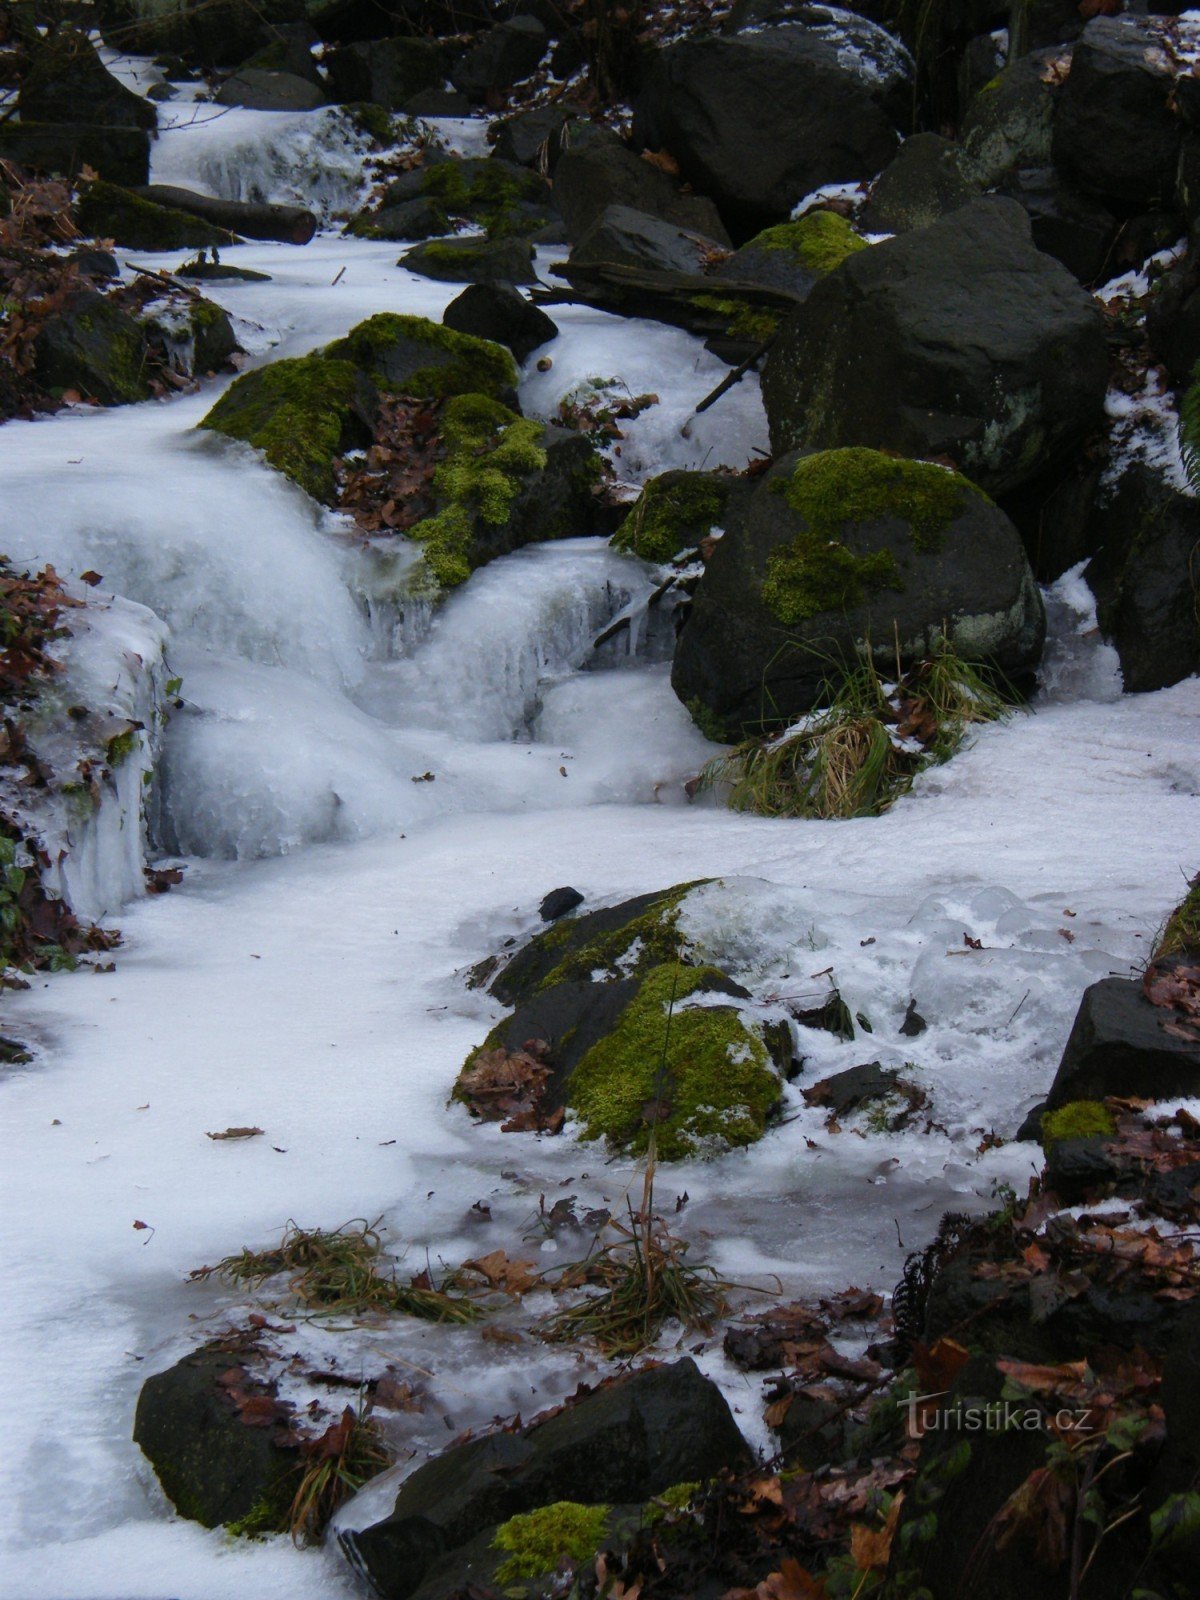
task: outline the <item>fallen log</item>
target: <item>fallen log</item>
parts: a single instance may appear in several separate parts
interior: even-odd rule
[[[203,195],[172,185],[148,184],[133,191],[146,200],[181,211],[246,237],[301,245],[309,243],[319,225],[316,216],[305,208],[265,203],[226,200]]]

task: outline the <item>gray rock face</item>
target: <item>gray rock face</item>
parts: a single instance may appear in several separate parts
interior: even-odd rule
[[[1173,107],[1172,97],[1178,70],[1164,45],[1161,22],[1155,18],[1119,16],[1094,18],[1075,45],[1070,72],[1059,99],[1054,123],[1053,150],[1055,164],[1083,189],[1107,199],[1144,208],[1169,200],[1172,195],[1182,134],[1182,124]]]
[[[1099,548],[1085,575],[1096,596],[1100,628],[1118,650],[1125,689],[1129,692],[1153,691],[1177,682],[1200,669],[1200,629],[1196,609],[1196,554],[1200,539],[1200,500],[1182,493],[1148,467],[1138,464],[1128,469],[1118,481],[1115,491],[1093,516],[1092,532]]]
[[[919,133],[906,140],[895,158],[878,179],[860,218],[861,227],[868,233],[903,233],[927,226],[964,205],[978,194],[978,190],[963,177],[958,162],[958,149],[952,142],[932,133]]]
[[[580,114],[569,107],[551,105],[516,114],[493,124],[489,130],[489,136],[494,135],[493,154],[498,158],[523,166],[539,168],[544,160],[546,172],[552,173],[563,148],[562,133]]]
[[[730,741],[793,720],[819,703],[826,681],[839,664],[853,669],[867,644],[894,671],[898,636],[903,667],[917,664],[943,631],[965,656],[990,660],[1013,677],[1029,670],[1039,658],[1044,636],[1044,610],[1019,535],[1006,516],[964,480],[948,477],[936,466],[896,462],[873,452],[854,449],[806,459],[798,453],[783,457],[746,501],[733,496],[726,514],[726,532],[708,561],[676,649],[671,685],[682,702],[699,705],[722,725]],[[835,520],[814,539],[810,521],[788,501],[795,474],[806,460],[820,465],[829,505],[863,500],[880,472],[896,471],[895,510],[856,519]],[[950,493],[946,522],[934,535],[914,532],[912,501],[906,503],[903,473],[918,473],[918,492]]]
[[[1044,167],[1050,165],[1055,108],[1070,59],[1070,51],[1059,48],[1031,52],[1008,67],[976,95],[963,120],[960,135],[962,150],[959,165],[965,177],[982,188],[989,188],[1022,167]]]
[[[789,216],[797,202],[823,183],[869,178],[887,164],[898,146],[892,118],[881,102],[881,83],[848,68],[835,45],[818,29],[785,24],[749,34],[684,41],[659,52],[651,67],[635,112],[635,142],[646,148],[670,150],[691,186],[714,199],[734,237],[743,239]]]
[[[1028,219],[1014,201],[988,196],[974,201],[932,226],[854,254],[825,278],[785,325],[763,371],[763,394],[776,452],[804,445],[818,450],[860,444],[916,458],[948,458],[990,493],[1004,493],[1020,485],[1081,440],[1101,419],[1109,367],[1102,318],[1093,301],[1062,266],[1033,247]]]
[[[746,1459],[746,1447],[722,1395],[688,1358],[671,1365],[643,1370],[615,1385],[596,1391],[522,1434],[494,1434],[451,1449],[419,1469],[400,1486],[391,1516],[367,1528],[340,1536],[344,1551],[386,1600],[405,1600],[417,1589],[431,1565],[448,1552],[468,1544],[483,1528],[539,1506],[563,1500],[612,1504],[640,1502],[678,1482],[703,1479]]]
[[[509,284],[503,283],[472,284],[447,307],[442,319],[443,324],[458,331],[506,345],[519,363],[523,363],[535,350],[557,335],[558,328],[551,318]]]
[[[326,96],[322,89],[306,79],[287,72],[272,71],[254,67],[243,67],[225,81],[214,97],[217,104],[263,111],[309,111],[326,104]]]
[[[625,206],[615,205],[607,208],[585,233],[571,252],[570,266],[621,265],[664,271],[701,273],[714,252],[723,249],[716,241]]]
[[[543,23],[529,16],[517,16],[492,28],[477,41],[452,71],[451,80],[456,88],[473,100],[483,100],[489,90],[505,90],[531,74],[539,64],[547,49],[548,37]]]
[[[683,193],[680,184],[659,167],[640,158],[611,131],[588,124],[568,128],[554,172],[554,195],[571,240],[577,242],[611,205],[622,205],[728,244],[728,236],[714,204],[703,195]]]
[[[62,308],[44,321],[36,342],[36,370],[40,383],[49,390],[77,390],[80,394],[106,405],[130,403],[146,398],[150,391],[144,372],[148,351],[144,331],[134,319],[95,290],[87,287],[72,294]]]
[[[1168,1030],[1182,1019],[1170,1009],[1149,1003],[1138,980],[1108,977],[1086,989],[1046,1103],[1051,1110],[1077,1100],[1101,1099],[1109,1095],[1164,1099],[1200,1094],[1200,1040],[1183,1037]]]
[[[1094,285],[1114,275],[1113,249],[1118,233],[1118,220],[1101,202],[1076,190],[1051,167],[1022,169],[1007,180],[1001,191],[1018,202],[1030,218],[1033,241],[1038,249],[1060,261],[1082,285]]]

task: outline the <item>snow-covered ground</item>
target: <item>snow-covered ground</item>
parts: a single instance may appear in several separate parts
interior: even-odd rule
[[[105,588],[152,609],[167,626],[170,670],[184,679],[161,773],[164,837],[194,855],[181,888],[125,907],[114,974],[43,977],[7,1005],[5,1024],[37,1052],[0,1085],[6,1156],[3,1177],[1,1593],[16,1600],[336,1597],[352,1587],[335,1554],[298,1553],[284,1540],[241,1544],[174,1518],[129,1435],[139,1383],[221,1325],[229,1294],[184,1280],[189,1268],[276,1238],[289,1217],[308,1227],[382,1216],[392,1245],[452,1265],[484,1248],[567,1250],[537,1233],[538,1196],[616,1205],[636,1174],[596,1148],[478,1128],[445,1100],[459,1066],[497,1011],[455,974],[534,924],[543,893],[570,882],[593,903],[704,876],[722,879],[688,904],[688,929],[763,997],[820,997],[831,974],[874,1031],[851,1044],[806,1033],[807,1079],[869,1059],[900,1066],[929,1092],[933,1132],[835,1134],[790,1090],[786,1120],[752,1151],[661,1173],[660,1193],[691,1196],[678,1224],[727,1276],[789,1294],[857,1282],[887,1288],[946,1208],[985,1204],[996,1182],[1025,1183],[1037,1150],[1015,1144],[975,1154],[987,1132],[1009,1136],[1049,1083],[1083,987],[1140,959],[1195,863],[1200,775],[1200,683],[1124,699],[1077,572],[1055,586],[1044,692],[1034,713],[988,729],[882,819],[837,823],[763,821],[687,802],[681,785],[712,752],[677,705],[656,652],[590,662],[592,639],[609,618],[646,598],[652,575],[590,539],[520,552],[480,572],[436,617],[399,615],[385,560],[360,551],[343,526],[242,449],[192,431],[222,386],[199,395],[0,428],[0,548],[20,562],[102,572]],[[681,331],[559,307],[550,371],[525,375],[525,407],[545,413],[583,381],[614,378],[661,401],[629,426],[619,465],[631,481],[671,466],[745,462],[767,439],[753,379],[681,433],[690,410],[726,371]],[[396,267],[397,248],[324,234],[304,249],[259,244],[221,252],[273,281],[214,286],[261,358],[310,350],[382,309],[437,315],[454,291]],[[592,1369],[559,1348],[486,1344],[477,1332],[406,1324],[362,1337],[362,1361],[419,1372],[427,1409],[403,1424],[409,1449],[432,1450],[464,1427],[554,1402]],[[233,123],[171,134],[169,177],[237,173],[213,156]],[[759,1384],[726,1370],[715,1348],[702,1355],[756,1438]],[[205,1135],[232,1125],[263,1127],[263,1138],[223,1144]],[[911,998],[930,1025],[916,1040],[898,1033]]]

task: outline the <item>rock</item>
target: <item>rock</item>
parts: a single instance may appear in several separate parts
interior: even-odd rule
[[[905,1037],[918,1037],[927,1031],[928,1024],[917,1008],[915,999],[910,999],[906,1011],[905,1016],[899,1030],[900,1034]]]
[[[728,235],[713,202],[700,194],[683,193],[680,183],[660,167],[640,158],[611,131],[588,123],[572,127],[554,168],[554,197],[572,241],[579,241],[611,205],[625,206],[728,245]]]
[[[1059,48],[1031,52],[1014,62],[978,93],[961,123],[959,167],[965,179],[985,190],[1022,167],[1048,167],[1051,163],[1054,111],[1069,64],[1070,52]]]
[[[310,111],[326,104],[328,99],[322,89],[306,79],[292,74],[247,66],[241,68],[221,85],[214,97],[216,104],[262,111],[289,112]]]
[[[124,247],[150,251],[160,251],[189,247],[227,246],[239,242],[237,235],[181,211],[157,204],[117,185],[98,180],[81,189],[76,205],[76,218],[83,233],[94,238],[109,239]]]
[[[1097,307],[1061,265],[1033,248],[1027,217],[1011,200],[984,196],[926,228],[852,255],[824,279],[786,323],[766,362],[761,385],[776,452],[801,444],[820,449],[865,444],[920,458],[949,458],[990,493],[1010,492],[1080,442],[1101,419],[1109,369],[1104,327]]]
[[[1186,389],[1200,355],[1200,252],[1193,248],[1153,285],[1146,312],[1146,334],[1153,354],[1166,368],[1176,389]]]
[[[481,394],[507,403],[514,399],[518,372],[508,351],[496,344],[473,338],[417,316],[381,312],[354,327],[346,337],[325,348],[323,354],[330,359],[352,361],[384,392],[432,398],[458,394]]]
[[[490,91],[506,91],[533,73],[546,53],[548,40],[545,28],[536,18],[517,16],[487,31],[456,65],[450,75],[453,86],[477,103],[483,101]]]
[[[566,142],[564,134],[582,114],[570,106],[555,104],[519,113],[492,124],[489,131],[495,157],[518,165],[542,170],[551,176]]]
[[[1098,551],[1086,570],[1087,580],[1097,598],[1097,613],[1102,633],[1117,647],[1126,692],[1145,692],[1172,685],[1200,669],[1200,631],[1196,611],[1196,550],[1200,537],[1200,501],[1177,488],[1149,466],[1137,462],[1126,469],[1095,511],[1089,532]]]
[[[429,88],[417,92],[410,97],[403,109],[407,115],[423,118],[452,117],[465,117],[471,114],[471,104],[467,97],[452,89],[440,88]]]
[[[1013,678],[1030,671],[1040,657],[1044,633],[1044,611],[1019,536],[1007,517],[968,480],[931,463],[904,461],[861,448],[782,457],[748,496],[730,499],[725,534],[710,555],[677,646],[671,681],[678,698],[732,740],[799,717],[817,704],[831,670],[856,667],[865,640],[882,669],[895,675],[898,640],[901,671],[920,662],[943,634],[967,658],[988,660]]]
[[[104,42],[124,53],[177,56],[204,67],[236,65],[273,42],[279,25],[289,26],[302,19],[307,8],[303,0],[193,0],[159,0],[151,7],[142,0],[104,0],[99,19]]]
[[[784,25],[750,35],[686,40],[657,52],[635,107],[634,140],[641,148],[670,151],[686,180],[697,190],[712,197],[733,236],[743,239],[789,216],[795,204],[822,184],[871,177],[888,163],[898,144],[891,117],[879,100],[880,83],[842,64],[835,46],[817,29]]]
[[[885,1101],[912,1091],[912,1086],[904,1082],[897,1071],[883,1068],[880,1062],[876,1061],[849,1068],[820,1080],[802,1093],[807,1104],[825,1109],[835,1118],[841,1118],[873,1102]]]
[[[189,378],[213,373],[228,366],[231,357],[241,350],[228,315],[224,310],[208,300],[197,298],[186,301],[185,305],[141,319],[149,341],[159,345],[174,370]]]
[[[876,182],[858,221],[867,233],[903,233],[926,226],[961,207],[977,195],[978,190],[964,178],[958,164],[958,148],[952,142],[930,132],[910,136]]]
[[[285,1509],[295,1492],[296,1454],[276,1444],[276,1426],[250,1426],[241,1416],[228,1384],[221,1381],[239,1366],[237,1353],[218,1344],[201,1347],[166,1371],[151,1376],[140,1389],[132,1437],[150,1461],[166,1495],[180,1515],[209,1527],[236,1523],[269,1503]],[[250,1391],[262,1389],[251,1380]]]
[[[21,81],[19,104],[22,120],[37,123],[66,124],[86,123],[92,126],[153,130],[158,123],[155,107],[126,87],[106,70],[89,38],[66,27],[49,36],[31,54]]]
[[[1113,276],[1113,251],[1119,228],[1118,220],[1101,203],[1073,189],[1052,167],[1022,169],[1006,179],[1001,192],[1017,201],[1029,216],[1034,244],[1040,250],[1060,261],[1082,285],[1093,286]]]
[[[646,1508],[639,1506],[587,1506],[577,1502],[558,1501],[485,1530],[465,1545],[432,1562],[410,1600],[443,1600],[449,1595],[497,1592],[496,1584],[501,1582],[506,1600],[533,1600],[561,1577],[564,1563],[591,1570],[600,1551],[626,1545],[641,1528]],[[533,1567],[543,1562],[545,1570],[535,1575]],[[515,1554],[506,1553],[510,1543]]]
[[[549,316],[508,283],[474,283],[447,306],[442,319],[444,325],[457,331],[508,346],[518,363],[524,364],[533,351],[558,335],[558,328]]]
[[[68,259],[75,265],[82,276],[97,281],[111,281],[120,277],[120,268],[115,256],[108,251],[88,246],[81,246],[72,251]]]
[[[39,383],[50,392],[78,391],[81,395],[107,405],[135,402],[147,398],[151,390],[145,376],[147,349],[145,335],[135,320],[94,289],[84,288],[71,293],[64,307],[44,320],[36,341],[36,371]]]
[[[208,261],[202,251],[199,256],[175,269],[172,276],[189,281],[232,281],[271,282],[271,275],[246,268]]]
[[[371,444],[378,394],[366,375],[352,361],[315,355],[278,361],[244,374],[224,393],[198,426],[250,444],[263,453],[270,465],[291,478],[317,500],[332,501],[335,489],[333,461],[342,452]]]
[[[440,219],[439,234],[451,233],[455,221],[471,223],[484,229],[491,238],[528,235],[555,217],[549,187],[539,174],[494,158],[442,159],[414,169],[389,183],[377,213],[361,213],[350,226],[350,232],[368,232],[375,218],[392,209],[420,199],[426,202]]]
[[[551,891],[544,897],[539,907],[539,913],[543,921],[552,922],[574,910],[583,903],[584,897],[580,892],[571,887],[562,887]]]
[[[485,1528],[537,1507],[563,1501],[615,1505],[642,1502],[679,1482],[709,1479],[725,1467],[747,1462],[747,1449],[720,1391],[686,1358],[670,1365],[648,1368],[581,1398],[559,1413],[517,1434],[492,1434],[454,1447],[422,1466],[401,1484],[390,1516],[339,1538],[353,1565],[366,1574],[384,1600],[408,1600],[437,1560],[471,1542]]]
[[[406,252],[397,264],[416,274],[442,281],[478,283],[499,281],[514,284],[529,284],[537,281],[533,260],[533,245],[526,240],[514,239],[493,240],[465,238],[427,241]]]
[[[1155,205],[1172,199],[1183,127],[1171,104],[1178,71],[1166,46],[1162,22],[1152,18],[1129,16],[1102,16],[1090,21],[1074,50],[1070,70],[1056,109],[1053,137],[1054,164],[1078,187],[1116,205]]]
[[[346,232],[355,236],[400,242],[409,241],[420,241],[445,235],[448,227],[446,215],[439,205],[429,199],[415,198],[371,212],[358,213],[346,226]]]
[[[712,269],[711,276],[784,289],[798,301],[805,299],[817,282],[853,253],[868,247],[843,216],[828,210],[813,210],[797,220],[776,225],[761,232]]]
[[[319,41],[319,36],[306,22],[278,25],[271,42],[240,64],[240,68],[251,68],[274,72],[283,72],[303,79],[324,90],[325,83],[313,54],[313,48]],[[327,68],[329,56],[326,52],[321,65]],[[346,98],[365,99],[369,96],[353,96]]]
[[[676,925],[681,903],[693,884],[561,921],[531,940],[491,982],[492,992],[517,1007],[465,1062],[454,1096],[477,1110],[474,1087],[491,1051],[520,1052],[531,1039],[545,1041],[544,1064],[551,1070],[534,1108],[542,1120],[566,1108],[574,1114],[581,1139],[605,1138],[613,1148],[644,1150],[649,1133],[648,1106],[652,1109],[659,1156],[676,1160],[715,1147],[739,1147],[759,1139],[780,1096],[781,1075],[791,1064],[790,1032],[753,1021],[737,1003],[750,997],[721,970],[684,951]]]
[[[1151,1004],[1137,979],[1105,978],[1086,989],[1046,1102],[1049,1112],[1072,1102],[1101,1100],[1108,1095],[1163,1100],[1200,1094],[1200,1036],[1188,1038],[1183,1017],[1169,1008]]]
[[[352,43],[326,53],[324,60],[333,97],[344,102],[372,102],[392,111],[409,111],[414,97],[424,91],[440,91],[446,78],[447,59],[445,49],[440,40],[405,36]]]
[[[35,171],[73,177],[86,167],[111,182],[131,186],[145,184],[149,173],[149,135],[144,129],[132,127],[110,127],[88,124],[20,122],[10,119],[0,122],[0,158]]]
[[[308,243],[317,230],[317,217],[304,207],[214,198],[172,185],[150,184],[137,190],[141,198],[194,216],[214,226],[249,238],[270,240],[299,245]]]
[[[665,564],[682,551],[693,549],[722,523],[728,498],[739,481],[727,474],[672,470],[650,479],[613,537],[613,548],[657,564]]]
[[[712,239],[622,205],[612,205],[592,223],[573,248],[569,261],[571,268],[593,267],[599,264],[636,267],[666,272],[701,273],[715,252],[724,255],[723,247]]]

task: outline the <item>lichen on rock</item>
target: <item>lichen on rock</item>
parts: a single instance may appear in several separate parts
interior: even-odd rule
[[[714,474],[675,471],[662,474],[648,481],[637,501],[613,537],[614,548],[652,562],[664,564],[682,550],[695,546],[720,521],[734,479]]]

